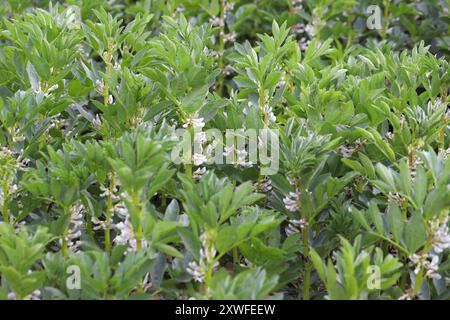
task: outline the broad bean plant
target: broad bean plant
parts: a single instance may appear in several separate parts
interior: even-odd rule
[[[449,220],[450,198],[450,52],[449,1],[345,0],[110,0],[0,0],[0,299],[408,299],[450,299]]]

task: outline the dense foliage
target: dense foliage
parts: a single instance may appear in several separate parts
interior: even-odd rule
[[[2,0],[0,8],[0,187],[0,299],[449,299],[450,262],[449,257],[450,160],[449,63],[450,50],[449,1],[440,0],[409,1],[303,0],[116,0],[67,0],[60,3],[41,0]],[[199,129],[270,129],[279,134],[279,166],[274,174],[261,174],[261,163],[246,160],[247,150],[231,149],[232,164],[211,163],[214,140],[194,130]],[[187,155],[190,161],[175,162],[171,156],[180,143],[174,130],[183,128],[205,147],[197,153]],[[369,5],[379,5],[382,26],[373,30],[367,24]]]

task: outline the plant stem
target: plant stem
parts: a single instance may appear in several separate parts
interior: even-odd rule
[[[109,87],[107,83],[107,82],[111,76],[112,60],[112,55],[113,47],[111,43],[109,43],[109,47],[107,52],[106,53],[105,57],[103,57],[103,59],[106,65],[103,93],[104,105],[106,106],[109,102]],[[112,40],[108,41],[111,42],[111,41]]]
[[[7,185],[5,182],[2,186],[3,192],[3,214],[4,222],[7,224],[9,224],[8,204],[8,190]]]
[[[139,252],[142,248],[143,231],[142,224],[142,213],[140,201],[139,196],[139,190],[138,192],[134,192],[132,195],[132,202],[135,209],[137,213],[137,224],[138,224],[135,232],[137,249]]]
[[[420,291],[422,283],[424,279],[424,268],[425,267],[421,266],[419,271],[415,280],[413,291],[413,295],[416,295]],[[429,235],[422,251],[422,257],[423,257],[428,254],[429,249],[430,250],[432,239],[433,241],[433,236],[431,235]]]
[[[63,256],[66,257],[68,256],[68,248],[67,237],[69,229],[70,224],[70,220],[69,218],[69,222],[65,228],[63,232],[62,244],[62,248],[61,248]],[[70,215],[70,210],[68,210],[65,206],[64,208],[64,215]]]
[[[221,97],[223,94],[223,83],[224,83],[223,64],[224,48],[225,44],[224,40],[225,30],[225,0],[221,0],[220,3],[221,8],[220,9],[220,20],[219,24],[220,29],[219,34],[219,48],[218,55],[219,53],[218,62],[218,68],[220,72],[218,82],[219,82],[218,93]]]
[[[189,175],[187,176],[192,177],[192,164],[185,164],[185,171],[186,175]]]
[[[386,0],[388,1],[384,1],[384,17],[383,26],[382,35],[381,35],[383,39],[385,39],[387,32],[389,21],[388,22],[389,14],[389,10],[390,0]]]
[[[108,256],[110,254],[111,250],[110,229],[111,225],[112,211],[112,195],[114,191],[115,185],[114,175],[112,173],[111,177],[107,207],[106,215],[105,228],[104,240],[105,242],[105,250]]]
[[[311,272],[311,268],[309,260],[309,228],[310,227],[306,226],[303,230],[303,245],[304,249],[305,265],[305,272],[303,284],[303,299],[306,300],[310,300],[310,286]]]
[[[233,263],[236,268],[239,264],[239,259],[237,247],[235,247],[232,249]]]

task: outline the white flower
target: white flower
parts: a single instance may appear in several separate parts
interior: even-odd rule
[[[234,153],[234,147],[230,146],[225,146],[224,149],[224,154],[225,156],[229,156],[233,151]]]
[[[93,126],[98,129],[99,128],[101,127],[102,123],[102,122],[98,114],[96,114],[96,115],[92,121]]]
[[[180,13],[184,11],[185,9],[185,8],[183,4],[181,4],[175,9],[175,13]]]
[[[40,290],[36,290],[34,291],[29,295],[28,295],[26,299],[31,300],[41,300],[41,292]]]
[[[441,278],[441,276],[438,272],[439,266],[439,257],[436,255],[431,255],[431,261],[426,261],[425,267],[427,271],[426,270],[425,277],[428,278],[433,279],[437,279],[437,280]]]
[[[95,231],[100,230],[106,230],[106,222],[100,220],[95,217],[93,217],[92,216],[91,221],[93,224],[93,228],[91,228]],[[111,218],[110,221],[110,225],[111,227],[112,220]]]
[[[70,210],[70,214],[71,214],[70,218],[69,229],[67,235],[65,239],[68,245],[69,249],[76,252],[81,243],[79,239],[82,234],[81,230],[83,226],[84,222],[83,217],[85,213],[85,207],[81,204],[77,204],[72,206]]]
[[[271,108],[268,104],[264,104],[262,107],[262,111],[270,122],[275,122],[276,120],[276,118],[272,110],[272,106]]]
[[[207,161],[207,157],[205,155],[197,153],[196,152],[193,156],[193,159],[194,165],[198,166],[206,162]]]
[[[348,146],[343,145],[345,146],[340,146],[339,148],[340,154],[341,152],[342,157],[346,158],[350,158],[352,155],[354,151],[354,149]]]
[[[206,170],[206,168],[204,167],[200,167],[202,168],[198,168],[195,172],[194,170],[192,177],[194,180],[198,180],[205,174]]]
[[[295,212],[299,210],[300,206],[300,201],[299,196],[300,198],[300,192],[298,191],[294,192],[290,192],[288,196],[283,199],[283,204],[284,202],[285,207],[288,211]]]
[[[296,182],[296,179],[291,177],[287,176],[287,179],[290,185],[294,186]]]
[[[387,196],[388,198],[388,202],[396,202],[400,207],[403,203],[403,198],[399,193],[395,193],[389,192]]]
[[[203,233],[200,238],[202,245],[200,252],[199,262],[192,261],[188,263],[187,272],[192,275],[195,281],[202,283],[204,280],[206,273],[211,266],[214,271],[219,265],[217,261],[213,263],[216,255],[216,250],[213,242],[206,233]]]
[[[220,17],[213,17],[215,18],[210,18],[209,20],[213,27],[214,26],[219,26],[221,24],[221,20]]]
[[[429,229],[431,234],[432,240],[431,242],[433,250],[436,254],[440,254],[446,249],[450,248],[450,235],[448,225],[448,214],[444,217],[438,218],[433,219],[430,223],[430,227]]]
[[[299,41],[298,44],[301,51],[306,51],[307,48],[310,42],[310,40],[307,40],[306,37],[302,37]]]
[[[188,265],[187,272],[193,277],[195,281],[202,283],[204,280],[205,275],[205,271],[197,262],[193,261],[190,261]]]
[[[99,196],[102,198],[110,198],[113,200],[118,200],[121,198],[117,195],[116,194],[118,190],[116,184],[113,188],[111,193],[111,191],[110,189],[105,187],[101,185],[100,188],[100,189],[102,192]]]
[[[450,154],[450,148],[446,148],[448,149],[443,150],[445,149],[440,150],[439,154],[445,159],[447,159]]]
[[[199,144],[203,144],[207,141],[206,132],[202,132],[204,131],[195,133],[194,138],[194,142]]]
[[[412,289],[407,289],[405,293],[397,299],[400,300],[413,300],[418,298],[418,296],[414,294]]]
[[[125,219],[129,217],[129,213],[127,207],[122,203],[120,203],[114,206],[114,212],[115,212],[120,216]],[[121,196],[123,198],[128,198],[128,196],[126,193],[122,193]]]
[[[113,242],[120,245],[127,245],[128,247],[127,252],[133,251],[137,251],[137,240],[136,240],[132,225],[130,221],[130,216],[128,211],[126,207],[122,204],[117,204],[114,208],[117,213],[121,216],[125,218],[125,220],[120,222],[115,225],[115,228],[121,232],[114,238]],[[148,244],[146,240],[141,240],[141,247],[146,248]]]
[[[302,23],[298,23],[296,24],[291,28],[291,32],[294,34],[300,34],[305,32],[305,24]]]
[[[210,142],[206,147],[205,152],[207,156],[208,157],[209,157],[213,156],[213,152],[217,146],[218,144],[217,140],[214,140]]]
[[[271,191],[272,189],[271,181],[269,177],[265,177],[263,180],[256,183],[255,184],[255,188],[258,192],[267,193]]]
[[[99,79],[97,79],[95,83],[97,90],[99,93],[103,93],[104,92],[106,87],[105,86],[104,82]]]
[[[234,43],[236,41],[237,35],[235,32],[230,32],[232,33],[226,34],[224,36],[224,41],[225,43],[228,42]]]
[[[441,106],[441,100],[438,96],[435,101],[434,103],[430,100],[428,101],[427,108],[427,113],[431,114],[432,113]]]
[[[204,118],[200,117],[201,118],[198,118],[194,116],[195,117],[187,118],[186,121],[183,125],[184,128],[190,127],[197,128],[203,128],[205,124],[204,122]]]
[[[392,140],[393,138],[393,132],[389,131],[385,133],[385,135],[388,140]]]
[[[120,234],[115,237],[114,242],[116,242],[118,244],[127,244],[128,242],[133,236],[132,228],[127,224],[123,222],[120,222],[114,226],[120,231]]]
[[[300,220],[290,220],[288,221],[288,225],[285,229],[286,235],[289,236],[293,234],[298,233],[308,225],[307,221],[303,219],[298,219]]]
[[[48,87],[47,93],[51,93],[53,91],[57,90],[59,86],[57,85],[59,84],[54,84],[56,85],[52,85],[49,89]]]
[[[421,270],[425,272],[424,277],[431,279],[440,279],[441,275],[437,272],[439,268],[439,257],[434,254],[415,254],[409,258],[415,267],[414,272],[417,276]]]

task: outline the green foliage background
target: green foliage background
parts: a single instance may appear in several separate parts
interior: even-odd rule
[[[449,1],[259,0],[169,0],[113,1],[98,0],[62,1],[2,0],[0,8],[0,169],[0,299],[449,299],[450,268],[448,219],[450,202],[449,95],[450,84],[449,61],[450,52]],[[280,132],[280,171],[274,176],[261,176],[257,165],[177,165],[170,160],[174,128],[191,127],[198,121],[207,129],[274,129]],[[369,5],[378,5],[381,13],[381,30],[369,30],[366,25]]]

